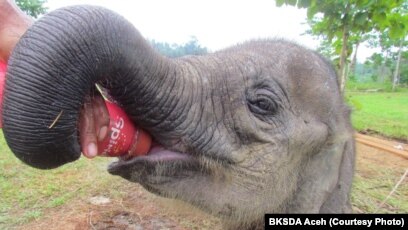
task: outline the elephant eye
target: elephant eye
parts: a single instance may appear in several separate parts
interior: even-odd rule
[[[275,102],[271,96],[261,92],[257,92],[252,95],[251,95],[247,98],[248,102],[248,106],[250,111],[255,114],[263,116],[274,115],[276,114],[278,107],[277,103]]]

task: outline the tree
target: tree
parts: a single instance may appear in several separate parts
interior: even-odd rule
[[[353,52],[353,56],[351,60],[349,71],[348,75],[352,75],[355,76],[356,74],[357,56],[360,45],[364,42],[372,38],[373,35],[370,33],[364,34],[360,32],[355,35],[350,37],[350,41],[349,43],[351,47],[354,45]]]
[[[400,64],[401,66],[403,47],[407,46],[406,38],[407,34],[406,33],[402,36],[398,37],[398,39],[396,39],[391,36],[390,37],[394,45],[399,44],[397,45],[398,47],[396,65],[393,76],[393,80],[392,91],[394,91],[399,83],[400,79]],[[397,14],[394,14],[391,22],[393,23],[397,23],[402,21],[405,25],[408,25],[408,2],[405,2],[400,8],[396,9]],[[408,30],[407,28],[401,28],[403,29]],[[390,33],[392,32],[391,30]]]
[[[365,63],[368,67],[373,69],[374,71],[371,77],[373,81],[376,81],[380,83],[384,83],[387,78],[387,76],[390,76],[392,67],[392,63],[390,60],[390,58],[382,53],[374,53],[372,56],[367,59]]]
[[[169,43],[163,42],[158,42],[154,40],[150,40],[152,45],[157,51],[166,56],[174,58],[175,57],[179,57],[187,55],[200,55],[208,53],[208,52],[207,48],[203,47],[201,47],[196,37],[192,36],[188,42],[182,45],[174,44],[170,45]]]
[[[408,51],[403,51],[401,54],[401,62],[399,74],[399,82],[400,84],[404,84],[408,86]]]
[[[46,1],[48,0],[16,0],[16,3],[22,11],[34,18],[36,18],[40,15],[46,13],[47,9],[47,8],[43,6]]]
[[[393,71],[393,77],[390,79],[392,83],[392,90],[394,91],[399,83],[400,82],[401,64],[404,60],[403,56],[404,48],[408,46],[408,42],[406,38],[407,34],[404,36],[397,38],[391,36],[391,31],[387,29],[378,34],[371,39],[369,43],[371,47],[381,47],[381,54],[377,54],[383,56],[383,60],[380,64],[382,71],[386,66]],[[400,21],[408,23],[408,1],[401,6],[401,7],[395,10],[400,14],[394,14],[390,21],[394,22],[401,22]],[[379,79],[383,79],[384,77],[383,71],[378,73],[380,77]],[[390,63],[391,60],[394,63]]]
[[[406,83],[407,78],[407,74],[406,70],[408,70],[406,65],[408,52],[406,48],[408,45],[408,41],[404,38],[395,40],[386,35],[387,31],[383,32],[385,33],[380,34],[374,39],[370,41],[371,47],[381,47],[381,52],[373,54],[367,61],[367,65],[368,64],[376,70],[376,80],[383,83],[386,79],[392,83],[392,90],[395,90],[399,83]]]
[[[339,67],[338,71],[340,77],[339,82],[341,91],[344,91],[347,75],[348,58],[352,52],[352,46],[361,42],[363,35],[371,31],[383,31],[387,29],[391,37],[396,38],[400,38],[405,36],[407,29],[405,20],[399,21],[394,19],[401,13],[395,10],[403,4],[404,0],[395,0],[391,1],[387,0],[276,0],[276,4],[280,6],[284,4],[295,6],[302,8],[307,8],[308,21],[311,27],[312,35],[322,36],[335,46],[336,53],[339,55]],[[354,42],[349,38],[354,37]]]
[[[186,43],[183,47],[184,51],[185,54],[196,55],[200,55],[208,53],[207,48],[203,47],[201,47],[196,37],[194,36],[193,35],[190,39],[190,41]]]
[[[393,78],[392,91],[394,91],[399,83],[400,66],[401,62],[403,43],[404,45],[404,39],[400,39],[400,42],[398,48],[396,66],[394,71]]]

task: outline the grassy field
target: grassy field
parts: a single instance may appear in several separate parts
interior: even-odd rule
[[[346,93],[346,100],[353,110],[352,115],[353,126],[356,130],[397,139],[408,142],[408,89],[401,88],[394,92],[390,92],[390,85],[381,85],[373,83],[351,85]],[[390,163],[390,158],[380,155],[373,149],[369,150],[370,156],[376,154],[384,159],[374,161],[372,157],[362,156],[358,157],[357,170],[353,184],[352,201],[356,212],[393,212],[408,213],[408,183],[403,183],[396,194],[390,197],[388,201],[381,210],[377,207],[385,198],[392,189],[399,177],[401,177],[407,166],[399,163],[407,161],[405,160],[398,162],[398,158],[394,163]],[[357,154],[368,151],[363,149],[357,149]],[[370,92],[370,89],[375,89],[381,92]]]
[[[346,96],[347,100],[353,109],[352,118],[353,125],[356,130],[363,131],[375,132],[383,135],[408,141],[408,91],[402,91],[394,93],[386,92],[382,93],[352,92],[347,92]]]
[[[118,228],[112,229],[139,229],[134,225],[136,220],[144,225],[151,226],[155,229],[166,229],[174,223],[181,229],[220,229],[219,220],[199,211],[192,207],[180,208],[180,204],[174,203],[170,208],[162,203],[167,204],[168,200],[156,196],[146,191],[140,186],[109,174],[106,169],[112,159],[104,158],[98,158],[91,160],[82,158],[75,162],[56,169],[43,171],[29,167],[16,158],[10,151],[5,142],[2,132],[0,130],[0,229],[109,229],[113,225]],[[107,197],[110,201],[108,205],[94,205],[90,200],[95,197]]]
[[[51,208],[61,206],[73,199],[79,199],[82,197],[97,194],[102,191],[115,197],[117,190],[111,189],[111,186],[115,186],[115,181],[106,171],[107,159],[101,158],[91,161],[86,159],[82,159],[76,162],[51,171],[43,171],[28,167],[15,158],[8,148],[1,132],[0,139],[0,229],[5,229],[5,226],[12,226],[28,222],[41,217],[46,214],[45,210]]]
[[[406,177],[396,190],[380,208],[380,205],[387,197],[408,168],[408,162],[407,160],[392,154],[360,144],[358,144],[356,149],[357,154],[356,169],[354,177],[351,196],[354,212],[361,213],[408,213],[408,182],[407,184],[408,178]]]

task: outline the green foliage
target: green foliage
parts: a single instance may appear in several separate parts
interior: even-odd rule
[[[311,0],[307,1],[301,0],[277,0],[275,5],[280,6],[285,4],[307,9],[308,23],[312,28],[307,33],[323,38],[322,50],[326,51],[325,55],[331,55],[329,58],[338,62],[338,66],[341,79],[341,88],[343,91],[344,82],[347,78],[347,68],[348,58],[351,54],[354,46],[368,39],[372,39],[373,33],[378,33],[388,38],[380,42],[384,43],[390,39],[392,44],[400,44],[401,39],[406,38],[408,31],[408,2],[403,0],[395,0],[391,1],[387,0]]]
[[[408,51],[405,51],[404,53],[403,51],[401,64],[400,71],[400,83],[408,85]]]
[[[48,1],[46,0],[16,0],[16,3],[20,8],[23,11],[34,18],[36,18],[40,15],[46,13],[47,9],[47,8],[42,5]]]
[[[391,46],[391,45],[384,49],[384,51],[380,53],[375,53],[366,60],[365,65],[370,68],[376,71],[373,74],[373,80],[379,80],[392,81],[392,75],[395,71],[398,57],[397,47]],[[399,78],[400,84],[408,84],[408,49],[402,52],[400,63]],[[408,44],[408,42],[405,42],[403,45],[405,48]]]
[[[295,6],[297,5],[300,8],[306,8],[310,6],[312,1],[313,0],[276,0],[276,5],[280,7],[281,6],[285,4]]]
[[[387,29],[390,30],[391,37],[396,38],[400,38],[406,35],[407,29],[408,16],[406,10],[407,1],[401,0],[395,0],[391,1],[387,0],[276,0],[276,5],[281,6],[285,4],[299,7],[300,8],[307,8],[308,19],[310,20],[314,19],[317,13],[322,13],[323,17],[320,18],[319,23],[322,22],[323,24],[332,28],[347,26],[354,32],[360,31],[367,32],[373,29],[380,31]],[[332,38],[339,31],[330,29],[324,32]]]
[[[187,55],[202,55],[208,53],[208,52],[207,48],[203,47],[201,47],[196,37],[193,36],[188,42],[182,45],[174,44],[170,45],[169,43],[163,42],[158,42],[154,40],[151,40],[151,43],[154,48],[159,52],[164,55],[172,58],[179,57]]]
[[[406,10],[398,10],[403,7],[404,1],[400,0],[395,1],[381,0],[331,0],[327,1],[313,0],[308,8],[308,15],[309,23],[312,28],[312,35],[323,36],[329,40],[341,40],[345,29],[349,36],[355,36],[354,40],[358,41],[361,36],[371,31],[388,31],[390,38],[399,39],[407,35],[408,15]],[[316,14],[320,12],[320,16]],[[297,4],[299,5],[299,0]]]

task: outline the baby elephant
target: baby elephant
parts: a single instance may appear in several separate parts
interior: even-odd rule
[[[123,107],[134,122],[151,134],[155,143],[148,155],[125,160],[121,159],[109,166],[109,172],[142,185],[148,190],[162,196],[183,200],[222,218],[229,227],[238,229],[263,227],[265,213],[338,213],[351,211],[349,196],[354,167],[354,145],[348,110],[339,91],[335,72],[329,63],[317,53],[283,40],[262,40],[249,42],[204,56],[190,56],[174,59],[169,59],[155,52],[134,27],[122,17],[104,8],[92,6],[75,6],[57,10],[46,15],[34,23],[19,41],[10,59],[3,106],[5,138],[16,156],[33,167],[50,169],[78,159],[80,155],[77,125],[80,110],[85,97],[93,93],[95,83],[102,84]],[[58,115],[58,123],[48,128]]]

